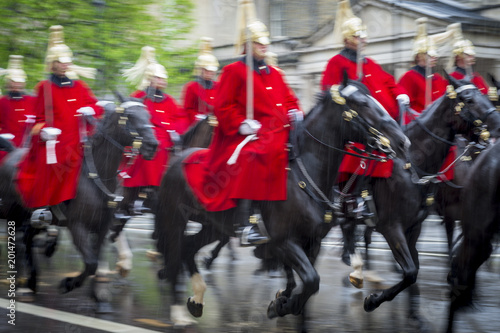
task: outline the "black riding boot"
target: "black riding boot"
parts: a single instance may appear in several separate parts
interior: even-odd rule
[[[239,200],[238,206],[238,210],[237,219],[239,223],[238,231],[240,234],[240,246],[250,246],[257,245],[265,243],[269,241],[269,239],[261,234],[258,225],[258,220],[257,214],[251,215],[252,209],[251,205],[252,201],[250,200]],[[253,223],[250,222],[251,218]]]

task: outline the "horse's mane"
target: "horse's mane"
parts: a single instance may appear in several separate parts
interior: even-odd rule
[[[204,122],[208,121],[208,117],[206,118],[196,122],[194,125],[190,126],[190,128],[184,133],[180,136],[182,141],[182,145],[184,146],[190,142],[195,134],[197,133],[199,128],[202,126]]]
[[[0,151],[5,151],[9,153],[13,151],[15,148],[12,143],[8,140],[0,136]]]

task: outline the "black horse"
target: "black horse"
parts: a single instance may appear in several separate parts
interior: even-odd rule
[[[454,138],[457,133],[471,134],[479,124],[493,122],[493,127],[498,124],[495,109],[491,103],[475,86],[464,80],[460,81],[448,76],[449,85],[447,94],[439,98],[406,128],[405,133],[411,141],[410,154],[411,167],[405,166],[405,162],[396,158],[392,176],[388,178],[371,178],[369,182],[373,193],[378,219],[375,229],[384,236],[396,260],[403,270],[403,277],[400,282],[378,294],[372,294],[365,298],[364,309],[369,312],[374,310],[384,302],[392,300],[396,295],[416,282],[419,268],[418,252],[415,246],[421,231],[421,224],[428,214],[432,196],[435,191],[434,181],[439,174],[438,172],[450,148],[454,143]],[[418,292],[417,288],[411,288],[410,292]],[[418,302],[416,296],[413,301]]]
[[[455,256],[452,260],[451,270],[448,277],[448,281],[451,285],[450,303],[447,332],[452,332],[455,313],[460,309],[472,304],[476,281],[476,273],[480,266],[488,259],[492,252],[492,242],[494,237],[500,233],[500,143],[497,142],[479,156],[470,170],[462,192],[462,220],[463,237]]]
[[[388,143],[393,143],[397,154],[404,154],[409,143],[397,124],[376,102],[361,83],[345,79],[341,86],[333,86],[330,93],[324,95],[302,123],[296,124],[295,133],[291,133],[291,141],[297,141],[293,149],[287,185],[287,201],[254,202],[254,206],[260,209],[264,223],[271,240],[267,245],[267,250],[290,270],[295,271],[303,282],[303,290],[291,296],[291,282],[287,284],[290,291],[272,301],[268,309],[268,318],[291,314],[304,316],[304,307],[307,301],[319,288],[319,276],[314,267],[320,248],[321,240],[336,222],[332,214],[333,204],[328,198],[335,181],[342,156],[344,144],[349,140],[356,140],[386,152],[391,156],[396,155]],[[190,272],[194,296],[188,300],[188,309],[196,318],[202,315],[204,293],[206,286],[195,264],[194,257],[200,248],[220,238],[222,234],[235,236],[233,224],[241,214],[237,208],[219,212],[207,212],[198,203],[187,183],[182,170],[182,161],[195,150],[191,149],[184,152],[177,161],[172,164],[163,179],[159,193],[160,203],[155,222],[159,233],[158,249],[164,256],[165,269],[159,272],[170,280],[174,302],[170,315],[176,324],[188,324],[193,321],[185,312],[178,289],[179,275],[184,265]],[[184,236],[187,220],[198,221],[204,225],[199,233],[191,236]]]
[[[132,145],[134,141],[141,142],[139,151],[144,157],[149,159],[153,157],[158,143],[151,128],[149,120],[149,115],[143,104],[131,99],[118,107],[112,101],[106,104],[104,118],[96,125],[95,134],[89,138],[84,148],[84,160],[78,185],[76,197],[68,202],[64,210],[66,221],[59,221],[54,215],[56,224],[63,226],[67,226],[72,235],[74,245],[78,248],[82,256],[85,266],[80,275],[63,279],[60,284],[60,291],[65,293],[81,286],[87,277],[95,274],[101,249],[113,217],[114,207],[119,199],[114,193],[117,185],[117,173],[125,146]],[[26,152],[26,149],[16,149],[7,155],[5,163],[0,167],[0,194],[2,202],[1,208],[3,215],[10,221],[16,221],[16,228],[25,230],[24,241],[31,275],[28,280],[28,287],[36,292],[37,269],[31,250],[34,235],[38,233],[37,228],[31,225],[24,225],[32,212],[23,207],[19,196],[12,181],[17,169],[17,165]],[[92,289],[92,297],[98,301],[98,305],[102,305],[97,294]]]
[[[439,215],[443,217],[443,225],[445,226],[448,243],[448,249],[451,256],[454,245],[454,230],[456,225],[455,221],[460,220],[462,207],[460,197],[463,184],[475,159],[488,145],[489,141],[494,142],[498,139],[498,132],[500,128],[500,115],[494,114],[488,120],[488,129],[491,136],[490,140],[485,142],[485,138],[481,137],[481,133],[477,133],[471,138],[467,138],[471,143],[457,142],[457,155],[463,155],[457,163],[454,169],[454,179],[450,182],[445,182],[439,186],[436,196],[436,209]],[[488,97],[497,108],[498,112],[500,105],[498,91],[500,84],[491,74],[490,77],[491,81],[496,88],[488,92]],[[472,142],[478,143],[471,146]]]

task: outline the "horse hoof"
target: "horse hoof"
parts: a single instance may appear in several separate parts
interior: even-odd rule
[[[171,319],[174,324],[174,327],[182,327],[191,325],[196,323],[196,321],[190,317],[190,316],[183,305],[172,305],[170,311],[170,315]]]
[[[379,305],[376,305],[374,301],[378,296],[377,294],[371,294],[365,298],[364,303],[364,308],[365,312],[371,312],[375,310],[378,306]]]
[[[116,267],[117,270],[119,274],[122,278],[126,278],[129,274],[131,270],[132,269],[127,269],[125,268],[121,265],[117,264]]]
[[[112,313],[114,312],[110,303],[106,302],[99,302],[96,304],[96,308],[95,312],[98,314],[107,314]]]
[[[61,281],[58,288],[59,293],[64,294],[65,294],[71,291],[73,288],[71,287],[70,278],[68,278],[61,280]]]
[[[209,257],[207,257],[203,259],[203,263],[204,263],[206,269],[209,270],[210,270],[211,266],[213,260]]]
[[[275,295],[275,299],[276,299],[283,296],[284,291],[286,290],[283,289],[281,289],[277,291]]]
[[[349,278],[350,283],[356,288],[360,289],[363,288],[363,278],[360,278],[350,275]]]
[[[287,314],[283,312],[283,304],[287,303],[287,298],[282,296],[281,296],[270,302],[267,311],[267,315],[269,319],[272,319],[278,317],[282,317]]]
[[[157,273],[158,277],[160,280],[164,280],[167,279],[167,272],[165,268],[163,268],[157,271],[159,272]]]
[[[203,304],[201,304],[197,303],[192,300],[192,297],[189,297],[187,303],[187,307],[189,311],[191,314],[192,315],[197,318],[201,317],[203,313]]]

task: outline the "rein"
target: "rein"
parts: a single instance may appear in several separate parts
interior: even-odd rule
[[[123,196],[120,196],[113,193],[108,189],[99,175],[93,156],[92,148],[92,144],[86,143],[84,146],[84,153],[86,164],[89,170],[88,177],[93,180],[95,184],[108,198],[108,207],[112,208],[116,207],[117,203],[123,201]],[[123,152],[125,147],[110,136],[100,127],[97,129],[104,139],[109,142],[118,149]],[[115,113],[123,113],[126,108],[133,106],[144,106],[143,104],[138,102],[128,101],[115,108]],[[118,124],[127,128],[128,120],[129,122],[128,115],[125,114],[119,118]],[[132,155],[138,155],[138,148],[135,147],[139,145],[134,142]],[[133,134],[130,130],[129,134]],[[137,136],[133,135],[137,140]],[[105,181],[110,179],[106,179]]]
[[[462,186],[456,185],[450,181],[438,181],[435,179],[444,174],[458,162],[476,143],[472,144],[468,144],[463,153],[460,155],[443,170],[435,174],[431,174],[424,171],[419,168],[412,163],[411,164],[411,168],[416,170],[419,173],[425,175],[424,177],[418,179],[415,183],[421,185],[425,185],[431,182],[443,182],[452,187],[457,188],[462,188]],[[483,123],[496,109],[492,108],[488,109],[485,114],[481,119],[472,119],[472,117],[466,117],[461,111],[464,105],[464,102],[459,102],[455,108],[457,114],[464,119],[472,123],[477,127],[480,127]],[[447,89],[447,97],[451,100],[456,98],[458,94],[466,90],[473,89],[477,89],[474,85],[469,84],[459,87],[455,90],[450,84]],[[423,130],[433,138],[450,146],[455,146],[455,143],[438,136],[432,132],[416,117],[414,120]],[[470,115],[469,111],[468,115]]]
[[[315,201],[319,204],[326,204],[332,211],[336,211],[338,208],[336,204],[330,200],[314,181],[309,174],[300,156],[293,156],[301,173],[307,181],[299,181],[298,186],[310,196]],[[358,113],[345,107],[346,102],[338,90],[338,86],[332,86],[331,92],[333,101],[338,105],[344,106],[343,116],[345,120],[349,122],[354,119],[358,119],[364,129],[369,128],[367,132],[371,133],[372,137],[379,140],[384,139],[381,133],[373,127],[369,126],[363,118],[358,117]],[[354,146],[350,148],[357,151],[360,153],[351,153],[339,148],[330,145],[317,138],[304,127],[301,126],[304,132],[316,142],[325,147],[342,153],[348,155],[379,162],[384,162],[388,159],[366,151],[362,151]],[[325,222],[329,223],[331,220],[331,212],[325,214]],[[319,195],[319,199],[307,186],[307,182],[318,195]],[[369,156],[362,155],[363,152],[369,155]],[[352,90],[348,93],[351,94]],[[291,137],[297,137],[297,135]]]

